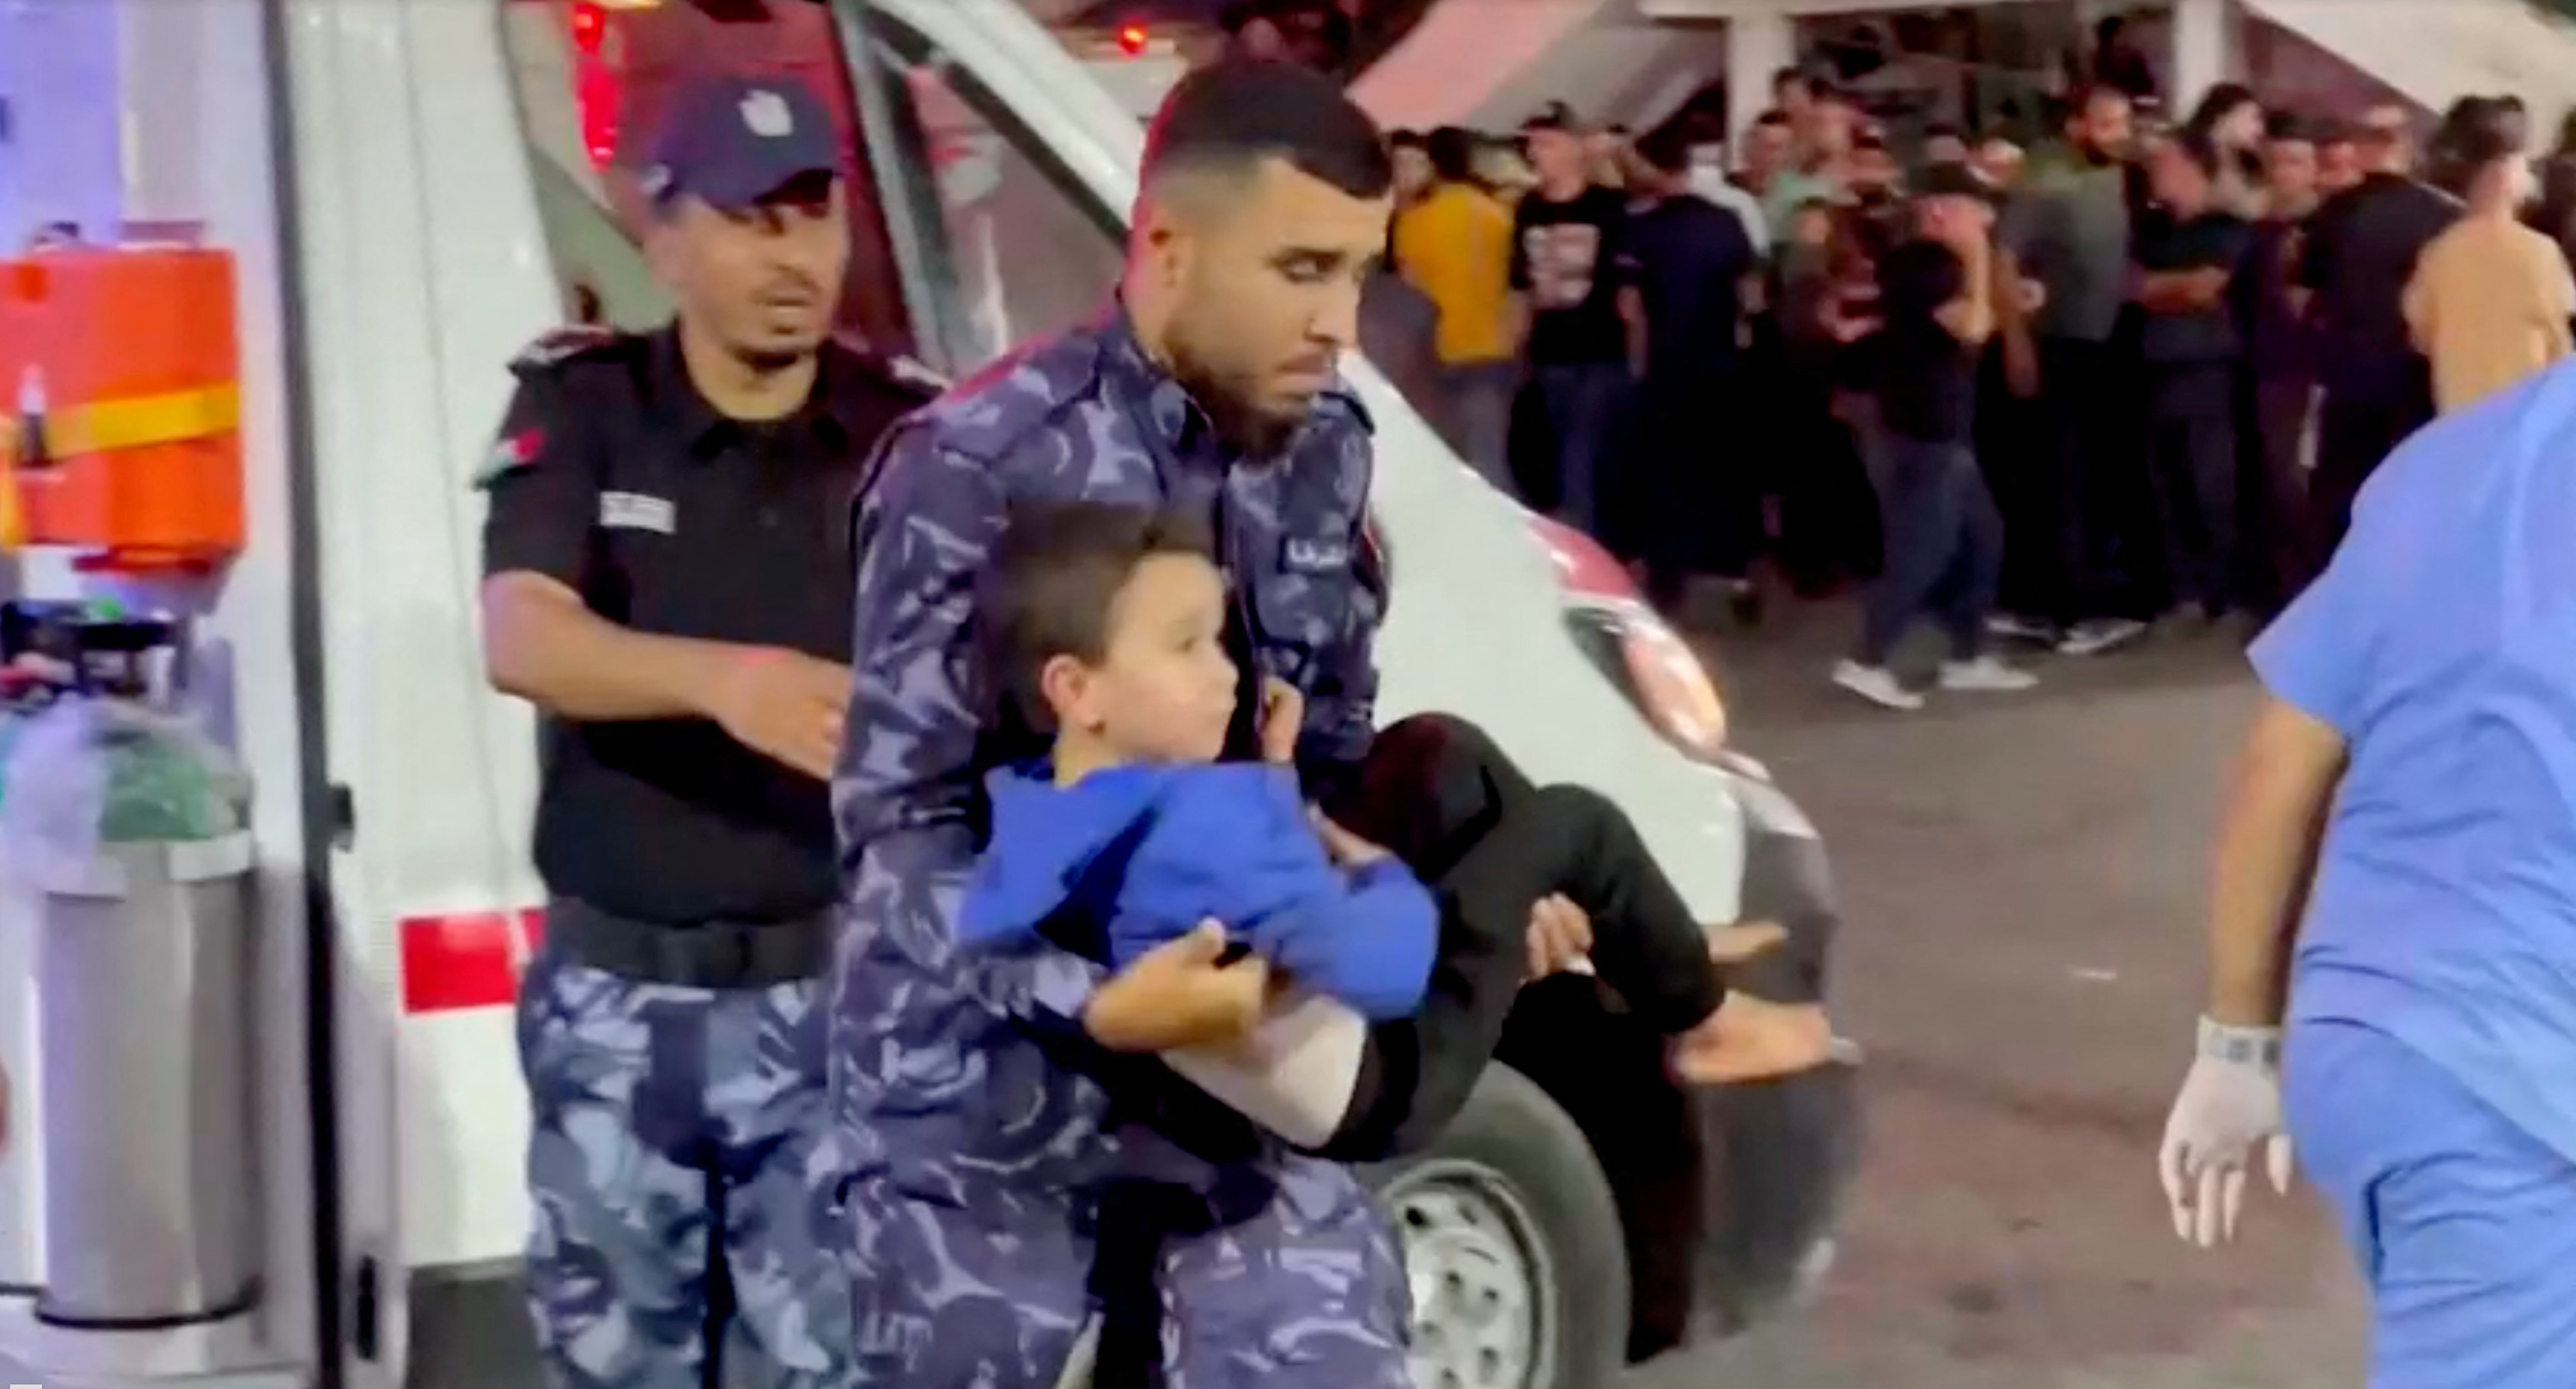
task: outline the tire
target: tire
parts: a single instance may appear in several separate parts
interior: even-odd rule
[[[1439,1140],[1421,1155],[1375,1169],[1369,1174],[1396,1223],[1414,1288],[1426,1301],[1414,1309],[1414,1379],[1421,1389],[1607,1389],[1624,1370],[1630,1318],[1630,1273],[1613,1193],[1581,1130],[1541,1089],[1512,1069],[1489,1066],[1468,1103]]]

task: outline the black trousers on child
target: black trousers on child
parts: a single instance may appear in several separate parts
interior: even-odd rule
[[[1425,1002],[1414,1016],[1375,1027],[1359,1091],[1326,1155],[1356,1161],[1378,1160],[1417,1150],[1433,1141],[1463,1106],[1491,1058],[1525,979],[1527,927],[1534,902],[1561,893],[1592,918],[1594,967],[1639,1017],[1667,1034],[1685,1031],[1714,1013],[1724,993],[1707,953],[1707,935],[1665,878],[1623,812],[1595,793],[1575,786],[1534,786],[1480,728],[1452,717],[1419,715],[1380,732],[1352,790],[1326,810],[1347,828],[1397,854],[1433,891],[1441,907],[1441,940]]]

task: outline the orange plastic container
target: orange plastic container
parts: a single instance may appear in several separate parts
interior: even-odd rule
[[[209,568],[238,553],[245,540],[234,269],[230,255],[209,249],[61,249],[0,265],[0,407],[18,426],[17,490],[25,543],[78,549],[86,567],[139,571]]]

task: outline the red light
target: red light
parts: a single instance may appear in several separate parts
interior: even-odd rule
[[[570,10],[570,27],[576,46],[584,53],[597,53],[606,28],[606,16],[599,3],[575,3]]]
[[[585,151],[597,168],[605,169],[614,161],[619,146],[622,121],[622,84],[614,74],[597,65],[585,65],[575,78],[575,95]]]
[[[1129,56],[1136,56],[1144,52],[1149,42],[1149,33],[1143,25],[1130,25],[1122,26],[1118,33],[1117,42],[1122,51]]]

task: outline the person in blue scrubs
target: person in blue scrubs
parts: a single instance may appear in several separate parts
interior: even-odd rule
[[[2564,367],[2424,429],[2374,474],[2329,570],[2257,641],[2252,660],[2269,695],[2246,748],[2220,842],[2210,937],[2211,986],[2197,1053],[2168,1122],[2159,1164],[2178,1233],[2205,1246],[2233,1237],[2250,1170],[2287,1191],[2292,1149],[2337,1212],[2374,1296],[2374,1389],[2562,1389],[2576,1381],[2576,367]]]

